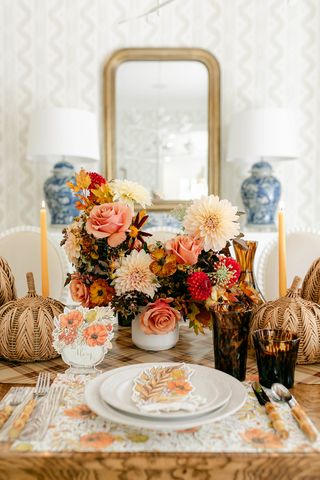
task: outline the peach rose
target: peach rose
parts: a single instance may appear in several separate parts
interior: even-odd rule
[[[166,334],[174,330],[178,322],[181,318],[180,314],[175,308],[170,307],[169,303],[173,300],[169,298],[167,299],[159,299],[153,303],[150,303],[140,315],[140,325],[142,330],[145,334],[149,335],[153,334],[160,335]]]
[[[70,291],[72,299],[72,300],[76,302],[80,302],[83,307],[89,307],[90,301],[90,294],[89,289],[86,284],[83,283],[79,278],[75,277],[71,279],[70,286]]]
[[[87,232],[97,238],[107,238],[109,246],[116,247],[122,243],[126,238],[126,232],[131,224],[133,216],[131,208],[124,204],[118,203],[103,203],[105,204],[93,206],[86,224],[86,228]]]
[[[171,253],[175,255],[179,264],[193,265],[197,263],[199,255],[203,248],[202,241],[194,238],[187,235],[179,235],[174,238],[166,242],[166,249]]]

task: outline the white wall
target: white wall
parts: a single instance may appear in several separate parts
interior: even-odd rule
[[[101,90],[102,68],[111,52],[119,48],[136,46],[201,47],[212,52],[220,62],[222,86],[222,194],[234,202],[239,202],[239,186],[249,167],[224,164],[227,127],[234,113],[250,106],[291,106],[301,109],[301,159],[279,167],[278,173],[284,184],[287,203],[289,225],[300,224],[316,227],[320,220],[320,170],[317,166],[320,156],[320,0],[176,0],[149,18],[119,24],[122,19],[138,14],[155,5],[157,0],[0,0],[0,229],[20,224],[37,224],[43,179],[48,175],[49,166],[40,167],[25,161],[26,139],[29,113],[35,107],[48,103],[58,106],[78,107],[101,111]]]

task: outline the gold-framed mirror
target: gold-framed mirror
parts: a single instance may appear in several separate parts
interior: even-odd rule
[[[117,50],[109,59],[104,68],[103,86],[104,106],[104,164],[106,177],[133,180],[146,186],[152,192],[153,204],[151,210],[169,210],[180,204],[211,193],[219,194],[220,157],[220,74],[219,65],[214,56],[205,50],[192,48],[132,48]]]

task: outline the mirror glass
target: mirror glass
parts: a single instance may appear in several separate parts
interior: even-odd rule
[[[208,116],[209,74],[206,65],[199,61],[131,60],[124,61],[117,66],[115,78],[115,125],[114,154],[115,166],[114,177],[139,182],[152,192],[153,202],[185,200],[195,199],[208,194]]]

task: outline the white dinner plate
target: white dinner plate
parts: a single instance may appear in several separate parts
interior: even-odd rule
[[[222,372],[218,372],[226,381],[231,389],[231,397],[229,401],[220,408],[209,413],[195,417],[178,419],[151,419],[124,413],[112,407],[103,401],[100,395],[100,388],[103,382],[110,376],[114,374],[112,370],[102,374],[87,383],[85,390],[85,400],[89,408],[98,415],[110,421],[135,427],[163,431],[181,430],[200,426],[209,423],[217,421],[231,415],[237,411],[244,405],[247,395],[245,388],[238,380]],[[201,367],[203,369],[203,381],[206,382],[206,375],[210,369],[207,367]],[[139,364],[144,368],[155,364]],[[197,365],[188,364],[192,369]],[[126,368],[121,366],[118,370]]]
[[[207,400],[195,411],[191,411],[153,412],[147,412],[139,410],[131,398],[134,379],[139,376],[142,371],[153,366],[172,366],[181,364],[170,363],[146,364],[131,365],[119,370],[118,369],[103,382],[100,388],[100,394],[103,400],[111,406],[123,412],[150,418],[188,418],[204,414],[219,408],[227,402],[231,396],[231,389],[228,383],[218,370],[213,369],[196,365],[192,366],[193,373],[190,380],[194,388],[194,395],[199,396]],[[203,368],[206,368],[205,377],[204,376]]]

